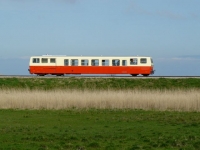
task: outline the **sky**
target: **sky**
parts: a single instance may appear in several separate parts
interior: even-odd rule
[[[154,59],[155,76],[162,76],[166,75],[179,76],[200,76],[200,1],[198,0],[0,0],[0,75],[28,75],[29,60],[30,56],[49,54],[50,55],[69,55],[86,56],[90,55],[95,56],[133,56],[137,55],[142,56],[150,56]]]

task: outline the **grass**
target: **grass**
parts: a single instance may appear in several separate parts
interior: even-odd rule
[[[109,79],[97,78],[99,79],[75,78],[71,78],[23,78],[0,78],[0,149],[5,150],[14,150],[23,149],[30,150],[34,149],[43,150],[51,149],[56,150],[60,149],[79,150],[105,149],[110,150],[114,149],[135,150],[152,150],[156,149],[161,150],[200,150],[200,111],[200,91],[200,79],[191,78],[185,79],[166,79],[162,78],[158,79],[119,79],[113,78]]]
[[[110,78],[77,78],[73,77],[69,78],[40,78],[34,77],[36,78],[0,78],[0,88],[3,89],[8,89],[12,88],[16,89],[39,89],[43,90],[62,89],[77,89],[81,90],[86,89],[93,90],[93,89],[97,90],[101,89],[102,90],[114,89],[117,90],[124,89],[122,90],[129,89],[169,89],[167,90],[174,89],[188,89],[195,88],[199,89],[200,87],[200,79],[196,78],[176,79],[164,79],[166,78],[153,79],[149,78],[145,79],[132,79],[124,78],[126,79]]]
[[[83,109],[71,109],[69,110],[0,110],[0,133],[1,131],[0,140],[0,149],[10,149],[14,150],[21,149],[65,149],[121,149],[127,150],[138,149],[157,149],[161,150],[168,149],[182,149],[195,150],[200,148],[200,125],[200,114],[196,112],[172,112],[166,111],[162,112],[154,111],[130,110],[129,109],[119,110],[104,109],[106,110],[91,109],[87,110]]]
[[[1,99],[0,100],[0,109],[69,109],[73,108],[82,109],[89,109],[93,108],[98,109],[133,109],[154,110],[158,110],[163,111],[167,110],[176,111],[200,111],[200,89],[180,90],[116,90],[79,90],[53,90],[49,91],[39,90],[28,90],[21,89],[17,90],[12,89],[8,90],[0,90]]]

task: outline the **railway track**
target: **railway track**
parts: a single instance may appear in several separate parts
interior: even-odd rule
[[[108,75],[102,76],[104,75],[99,76],[91,75],[93,76],[89,75],[74,75],[58,76],[44,76],[28,75],[0,75],[0,78],[72,78],[70,77],[79,78],[125,78],[136,79],[140,79],[155,78],[155,79],[158,78],[169,78],[173,79],[184,78],[200,78],[200,76],[147,76],[149,77],[139,76],[134,77],[132,76],[126,76],[112,75]]]

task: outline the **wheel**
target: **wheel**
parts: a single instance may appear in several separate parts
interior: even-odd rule
[[[133,76],[137,76],[139,74],[130,74]]]
[[[45,76],[45,74],[36,74],[39,76]]]
[[[57,74],[57,76],[64,76],[64,74]]]
[[[141,74],[144,76],[149,76],[149,74]]]

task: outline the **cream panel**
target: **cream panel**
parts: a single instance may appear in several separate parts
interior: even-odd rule
[[[71,66],[71,59],[78,59],[78,64],[81,65],[81,60],[84,59],[88,59],[89,63],[90,66],[91,64],[91,60],[94,59],[99,59],[99,65],[102,66],[102,60],[104,59],[109,60],[109,66],[112,66],[112,60],[115,59],[119,59],[120,61],[120,66],[122,66],[122,60],[126,60],[127,62],[127,66],[151,66],[151,57],[132,56],[124,57],[114,57],[108,56],[110,57],[102,56],[98,57],[96,56],[92,57],[94,56],[55,56],[51,55],[53,56],[34,56],[30,57],[29,65],[32,66],[48,66],[53,64],[51,63],[50,62],[50,58],[56,58],[56,65],[59,66],[64,66],[64,59],[69,59],[70,64]],[[130,59],[132,58],[137,58],[138,60],[138,65],[130,65]],[[32,58],[40,58],[40,63],[34,63],[32,62]],[[147,63],[145,64],[141,64],[140,62],[140,58],[145,58],[147,59]],[[41,63],[41,58],[48,58],[48,63]]]

